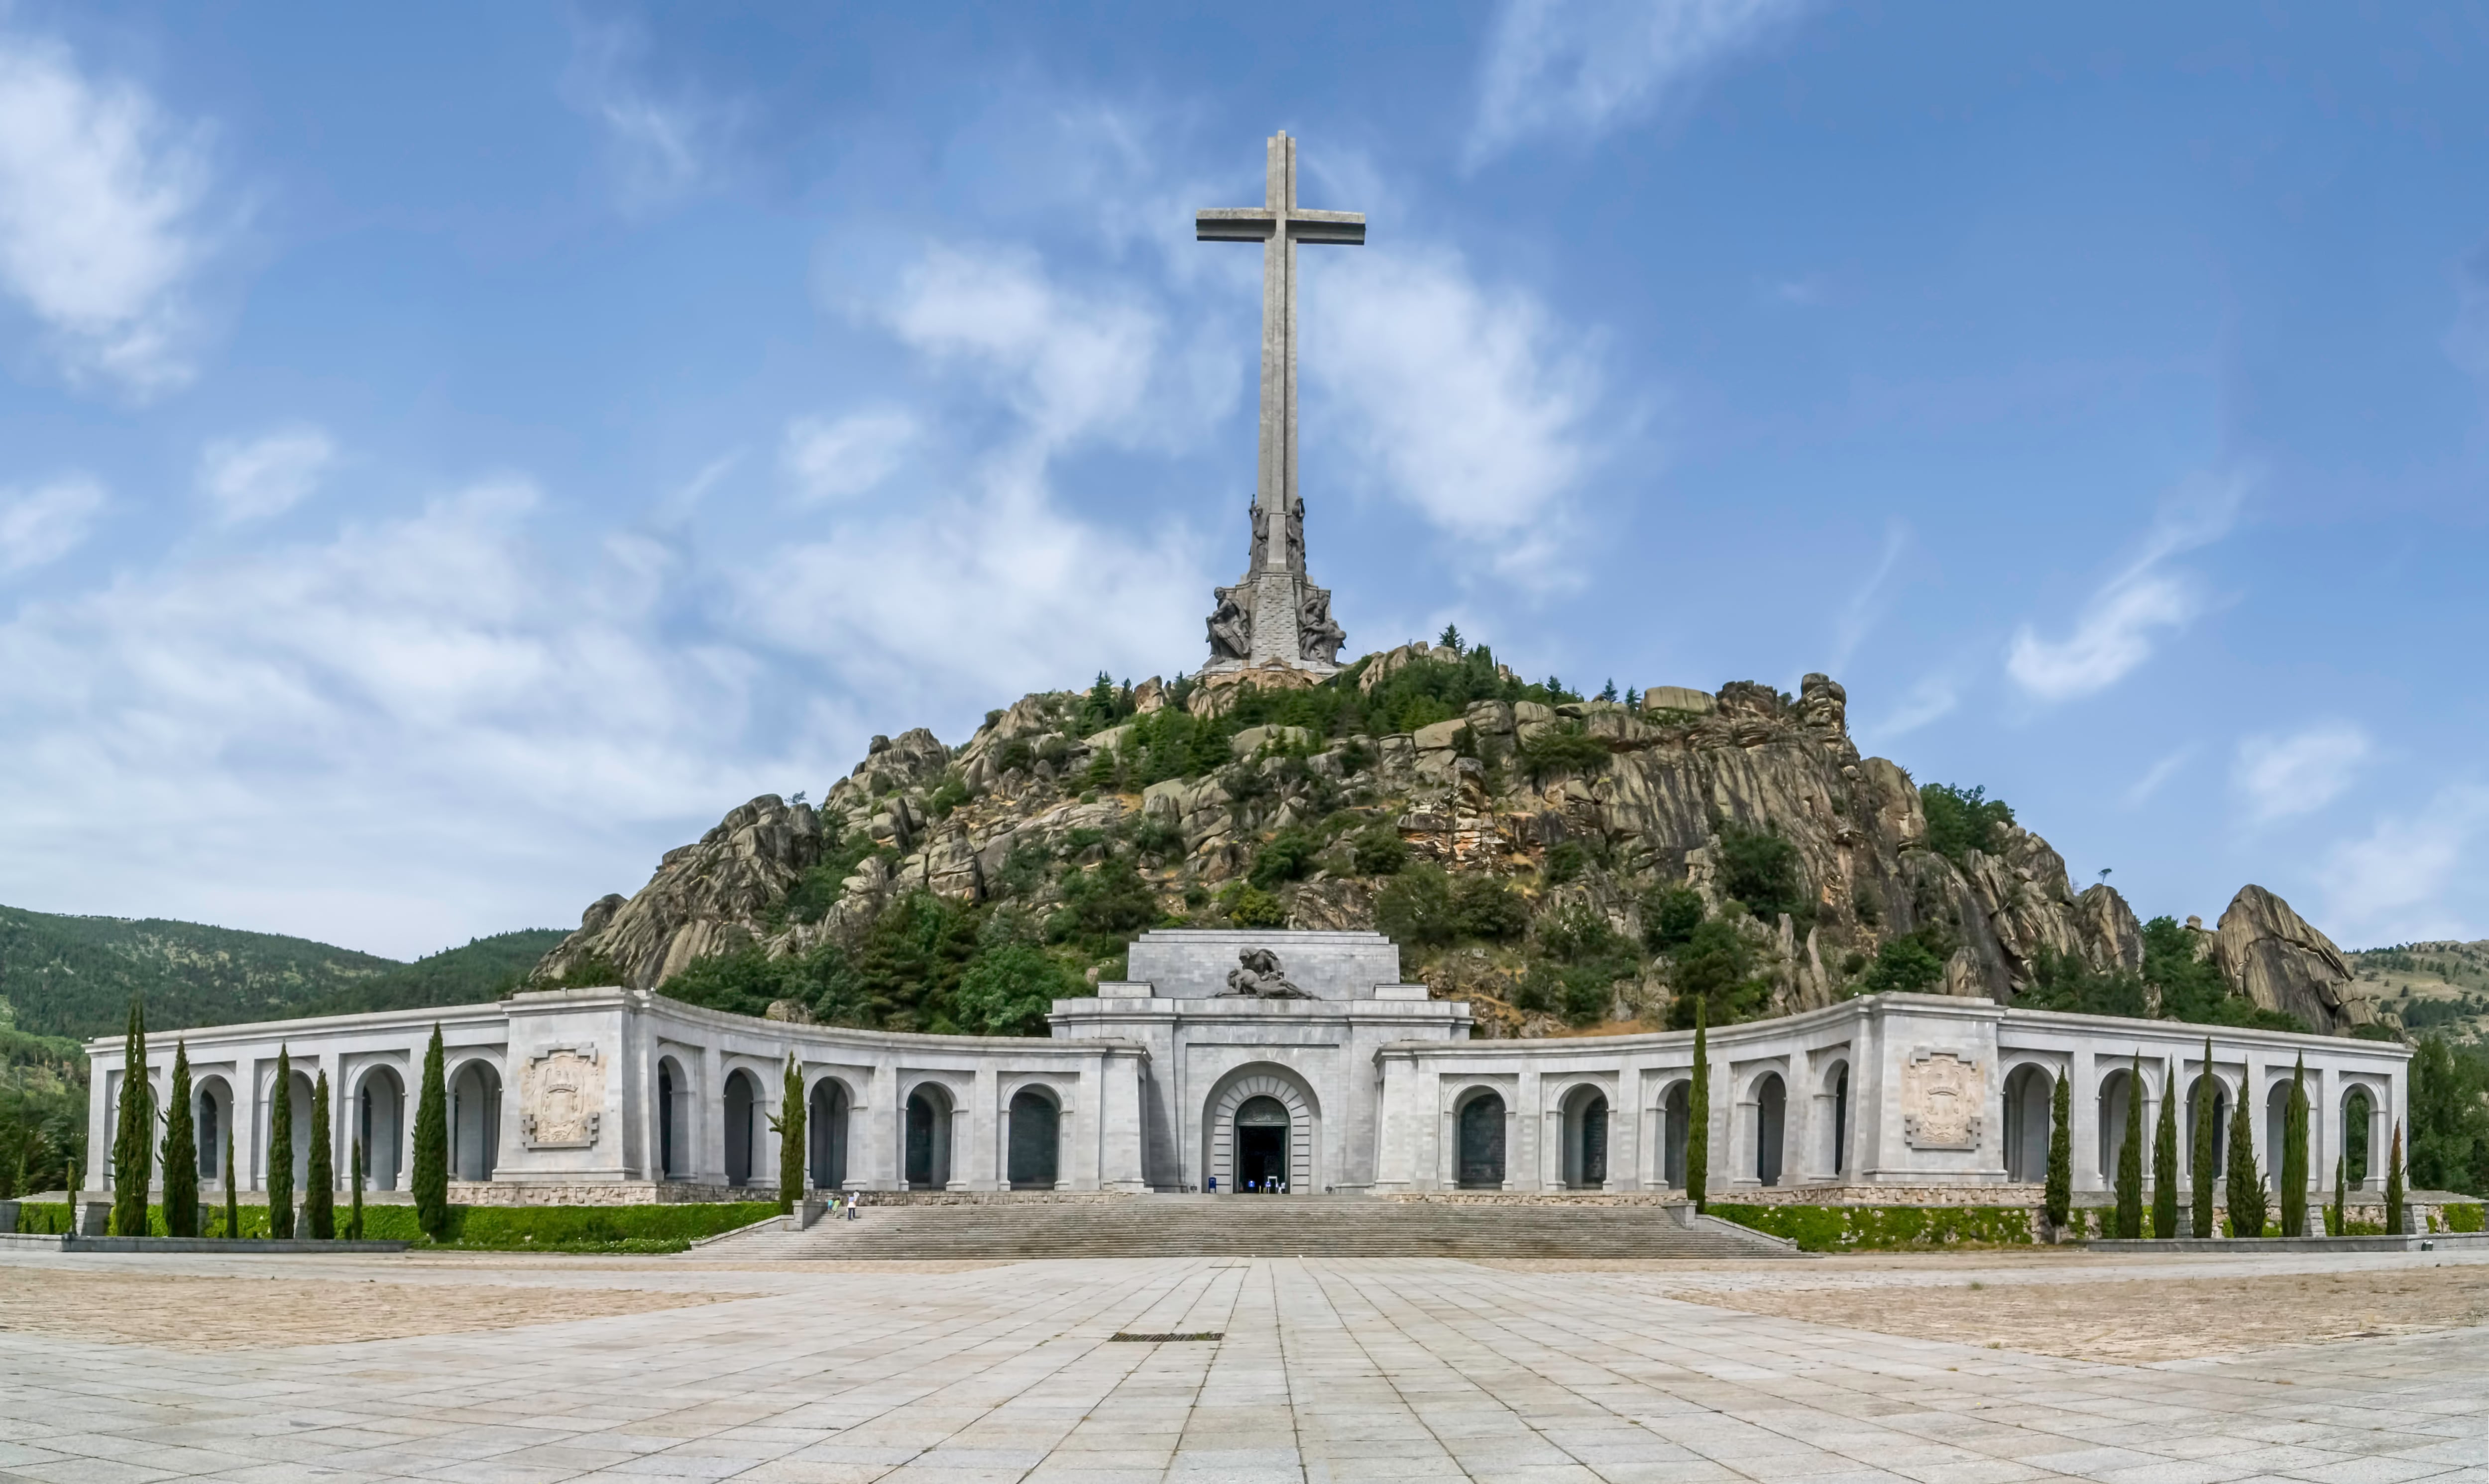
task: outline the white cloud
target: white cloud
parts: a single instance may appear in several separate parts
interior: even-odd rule
[[[85,475],[70,475],[25,492],[0,489],[0,575],[8,575],[48,563],[67,554],[84,540],[95,515],[105,502],[105,493],[100,483]]]
[[[2190,761],[2200,749],[2197,744],[2189,743],[2175,750],[2156,761],[2124,794],[2123,802],[2127,809],[2137,809]]]
[[[1845,668],[1880,618],[1884,606],[1884,586],[1908,544],[1909,530],[1905,524],[1897,519],[1889,520],[1878,562],[1836,618],[1834,646],[1826,672],[1837,675]]]
[[[2382,816],[2367,836],[2336,845],[2321,873],[2335,936],[2345,944],[2380,943],[2471,936],[2477,932],[2477,921],[2446,898],[2453,888],[2477,876],[2468,858],[2489,820],[2489,788],[2466,785],[2444,788],[2415,814]]]
[[[1927,675],[1906,692],[1893,711],[1859,728],[1861,737],[1879,747],[1939,720],[1957,709],[1960,696],[1955,677],[1942,672]]]
[[[2253,822],[2268,822],[2319,810],[2345,790],[2372,752],[2371,740],[2360,727],[2344,721],[2323,721],[2287,735],[2262,734],[2242,739],[2233,767],[2233,782]]]
[[[313,493],[334,459],[336,448],[327,434],[317,428],[301,427],[279,431],[252,440],[215,440],[202,451],[198,473],[198,488],[214,502],[223,522],[234,524],[273,516],[293,507]]]
[[[2077,699],[2108,688],[2150,658],[2160,632],[2182,630],[2211,605],[2194,575],[2166,565],[2172,557],[2217,540],[2228,532],[2244,491],[2243,482],[2230,481],[2203,487],[2158,521],[2137,556],[2095,592],[2070,636],[2062,641],[2044,641],[2028,624],[2018,629],[2008,651],[2007,672],[2026,694],[2046,703]]]
[[[744,741],[754,662],[730,648],[660,629],[671,558],[644,537],[563,561],[539,556],[531,537],[535,494],[526,483],[500,480],[443,496],[416,514],[227,559],[175,558],[68,598],[27,601],[0,628],[0,900],[89,911],[140,910],[291,931],[407,956],[491,925],[564,924],[601,891],[635,888],[662,845],[760,789],[816,785],[820,771],[755,758]],[[151,820],[110,852],[92,848],[96,819]]]
[[[636,25],[582,23],[575,27],[573,55],[560,91],[570,105],[604,128],[617,202],[625,212],[639,214],[661,210],[713,183],[739,119],[740,110],[689,86],[660,91],[645,74],[649,43]]]
[[[905,411],[886,408],[862,411],[833,420],[812,415],[796,417],[787,426],[780,461],[805,502],[843,500],[867,493],[886,480],[900,466],[920,434],[916,419]]]
[[[1600,454],[1589,428],[1602,395],[1597,372],[1535,298],[1520,290],[1481,287],[1452,254],[1363,250],[1349,254],[1311,282],[1320,328],[1309,336],[1304,367],[1332,408],[1350,453],[1389,492],[1457,541],[1490,555],[1488,564],[1508,579],[1543,588],[1561,585],[1572,494]]]
[[[1478,108],[1467,153],[1474,165],[1536,135],[1593,138],[1635,121],[1692,92],[1706,73],[1777,33],[1804,10],[1803,0],[1507,0],[1488,44]]]
[[[197,144],[168,124],[152,99],[132,84],[89,77],[59,44],[0,33],[0,284],[46,328],[64,368],[73,381],[107,380],[140,395],[181,385],[192,374],[183,348],[188,315],[185,290],[206,255],[199,214],[210,177]]]

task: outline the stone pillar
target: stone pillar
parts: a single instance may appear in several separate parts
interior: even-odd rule
[[[723,1108],[725,1059],[720,1048],[711,1043],[700,1051],[698,1084],[691,1100],[696,1112],[691,1132],[696,1153],[692,1177],[703,1184],[723,1185],[726,1181],[725,1141]]]
[[[2078,1047],[2071,1053],[2069,1125],[2071,1187],[2075,1191],[2102,1191],[2109,1188],[2108,1173],[2102,1168],[2100,1156],[2100,1115],[2098,1060],[2088,1047]]]
[[[1406,1057],[1384,1056],[1377,1103],[1377,1149],[1374,1187],[1377,1192],[1404,1191],[1416,1186],[1415,1152],[1424,1128],[1425,1114],[1415,1096],[1416,1075],[1413,1063]]]
[[[967,1157],[964,1170],[955,1164],[953,1189],[997,1190],[1007,1184],[1007,1171],[1002,1165],[1009,1144],[1000,1136],[1003,1114],[999,1098],[999,1077],[991,1059],[981,1058],[973,1071],[971,1086],[961,1113],[970,1121],[964,1141]]]
[[[1536,1192],[1546,1188],[1546,1163],[1542,1152],[1548,1142],[1542,1137],[1546,1123],[1541,1074],[1533,1068],[1525,1065],[1519,1071],[1510,1125],[1507,1130],[1505,1189]]]
[[[1144,1164],[1145,1133],[1141,1076],[1144,1065],[1141,1056],[1110,1052],[1101,1055],[1097,1115],[1100,1130],[1099,1188],[1134,1193],[1149,1189]]]
[[[903,1127],[899,1097],[897,1068],[886,1058],[874,1066],[870,1076],[870,1107],[859,1107],[855,1115],[863,1118],[868,1156],[863,1165],[861,1189],[891,1190],[901,1188]]]

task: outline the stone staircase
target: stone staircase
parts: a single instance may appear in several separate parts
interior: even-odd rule
[[[865,1206],[853,1221],[824,1218],[808,1230],[795,1230],[791,1217],[710,1242],[696,1250],[701,1260],[798,1259],[1016,1260],[1115,1257],[1242,1256],[1664,1259],[1723,1259],[1798,1256],[1791,1244],[1720,1219],[1651,1205],[1440,1203],[1344,1197],[1152,1195],[1087,1201]]]

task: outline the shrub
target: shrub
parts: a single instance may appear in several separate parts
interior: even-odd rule
[[[317,1072],[312,1102],[302,1210],[303,1221],[309,1238],[326,1241],[335,1237],[334,1214],[333,1129],[330,1115],[330,1090],[326,1069]]]
[[[1286,907],[1275,896],[1247,884],[1230,888],[1223,898],[1225,912],[1236,927],[1273,928],[1284,927],[1288,915]]]
[[[1559,776],[1591,772],[1606,767],[1611,756],[1606,744],[1576,723],[1544,728],[1522,742],[1519,749],[1521,771],[1535,785]]]
[[[1355,869],[1359,874],[1370,876],[1387,876],[1398,874],[1409,863],[1410,851],[1395,826],[1386,823],[1369,826],[1356,835],[1352,847],[1352,856]]]
[[[1302,826],[1291,825],[1276,832],[1257,852],[1247,875],[1251,885],[1266,892],[1284,883],[1300,879],[1310,871],[1322,844],[1312,833]]]
[[[435,1023],[423,1061],[415,1127],[410,1187],[421,1231],[438,1239],[445,1229],[447,1219],[446,1180],[447,1138],[443,1039],[439,1023]],[[227,1191],[235,1187],[229,1172]],[[228,1213],[232,1211],[232,1196],[228,1196]]]
[[[2016,822],[2012,809],[2004,801],[1987,798],[1983,785],[1963,790],[1948,785],[1932,784],[1921,786],[1920,797],[1927,825],[1928,847],[1960,867],[1966,865],[1968,851],[1993,854],[2002,829]]]
[[[928,797],[928,810],[935,819],[944,818],[970,800],[970,791],[956,768],[947,772],[939,784]],[[1111,781],[1113,770],[1112,757],[1101,751],[1099,758],[1107,764],[1107,780]]]
[[[1551,847],[1547,852],[1541,875],[1547,885],[1559,885],[1578,878],[1586,869],[1588,861],[1588,853],[1579,842],[1564,841]]]
[[[283,1240],[294,1237],[295,1216],[293,1207],[290,1051],[282,1043],[271,1098],[266,1185],[272,1236]]]
[[[1702,896],[1689,886],[1677,885],[1655,887],[1644,896],[1641,906],[1645,946],[1652,953],[1668,953],[1688,943],[1705,917]]]
[[[197,1140],[192,1116],[192,1081],[184,1042],[179,1042],[170,1079],[163,1141],[162,1184],[168,1235],[195,1238],[199,1229]]]
[[[1437,867],[1421,866],[1403,870],[1376,896],[1375,908],[1376,925],[1385,934],[1405,947],[1420,949],[1449,945],[1458,935],[1450,878]]]
[[[1003,944],[985,950],[965,970],[956,996],[955,1018],[962,1030],[985,1035],[1044,1035],[1053,1000],[1077,996],[1083,986],[1071,971],[1041,949],[1019,944]]]
[[[2176,1071],[2174,1064],[2166,1075],[2155,1130],[2151,1177],[2153,1182],[2152,1233],[2157,1238],[2175,1238],[2179,1233],[2177,1169],[2177,1094]]]
[[[2052,1227],[2065,1228],[2072,1213],[2071,1203],[2071,1077],[2057,1074],[2051,1094],[2051,1127],[2044,1197],[2046,1217]]]
[[[1931,935],[1928,928],[1887,940],[1881,945],[1861,985],[1866,993],[1897,992],[1923,993],[1936,989],[1943,978],[1945,960],[1928,941]]]
[[[1730,918],[1712,918],[1702,923],[1674,956],[1671,979],[1675,994],[1670,1013],[1670,1025],[1680,1030],[1691,1024],[1698,1006],[1708,1006],[1707,1014],[1727,1024],[1756,1018],[1767,1009],[1769,985],[1756,971],[1754,949]]]
[[[145,1230],[148,1191],[152,1174],[154,1136],[154,1100],[147,1061],[143,1006],[134,998],[129,1007],[125,1042],[125,1076],[118,1108],[118,1125],[113,1150],[114,1197],[109,1227],[115,1234],[141,1235]]]
[[[1454,919],[1459,936],[1493,941],[1508,940],[1521,936],[1529,927],[1529,911],[1526,903],[1506,882],[1486,876],[1467,876],[1459,879],[1452,891]]]
[[[1628,956],[1623,938],[1615,930],[1604,914],[1586,902],[1573,902],[1542,918],[1535,928],[1536,944],[1540,951],[1558,961],[1568,964],[1582,964]]]
[[[2229,1226],[2238,1237],[2262,1238],[2267,1218],[2267,1189],[2255,1157],[2248,1103],[2254,1099],[2242,1096],[2233,1110],[2228,1135],[2225,1209]]]
[[[1792,1241],[1804,1251],[1887,1250],[1973,1245],[2019,1245],[2033,1242],[2027,1209],[2017,1207],[1840,1207],[1791,1205],[1713,1204],[1708,1213],[1752,1229]]]
[[[1768,924],[1784,913],[1792,916],[1799,936],[1803,937],[1815,917],[1815,904],[1805,892],[1796,846],[1774,830],[1748,830],[1731,821],[1722,821],[1718,831],[1721,843],[1717,865],[1720,891],[1745,905],[1756,917]]]

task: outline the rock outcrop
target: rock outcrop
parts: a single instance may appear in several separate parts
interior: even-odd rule
[[[1326,738],[1299,728],[1242,728],[1223,720],[1238,693],[1143,683],[1111,725],[1082,728],[1080,694],[1034,694],[998,712],[956,750],[923,729],[874,739],[867,756],[814,808],[767,796],[739,807],[698,843],[671,852],[637,897],[602,899],[537,972],[541,983],[607,970],[633,986],[653,986],[699,958],[758,943],[776,956],[853,937],[898,896],[922,890],[967,903],[1008,898],[1041,915],[1061,904],[1065,880],[1119,849],[1139,863],[1165,914],[1203,920],[1275,831],[1304,825],[1323,845],[1308,874],[1275,889],[1294,927],[1370,928],[1386,882],[1358,873],[1347,843],[1353,833],[1392,826],[1412,856],[1460,876],[1495,876],[1513,885],[1531,925],[1495,956],[1469,949],[1414,966],[1441,990],[1489,994],[1558,913],[1594,913],[1626,944],[1640,944],[1654,891],[1682,884],[1717,913],[1731,900],[1731,842],[1776,834],[1793,854],[1796,899],[1764,920],[1732,915],[1770,980],[1772,1009],[1812,1009],[1854,992],[1878,949],[1904,934],[1952,947],[1941,988],[2011,1002],[2053,956],[2103,974],[2140,970],[2144,936],[2134,913],[2106,884],[2074,891],[2062,859],[2037,833],[2000,822],[1980,848],[1933,849],[1918,785],[1897,763],[1860,756],[1845,728],[1846,693],[1826,675],[1807,675],[1796,698],[1746,681],[1712,692],[1655,686],[1642,704],[1486,700],[1411,732]],[[2249,886],[2221,919],[2217,958],[2241,992],[2332,1031],[2366,1020],[2339,951],[2271,894]],[[1226,728],[1177,776],[1140,785],[1129,765],[1150,719]],[[1455,651],[1416,643],[1372,657],[1334,682],[1365,697],[1408,666],[1458,662]],[[1665,963],[1617,979],[1613,1018],[1645,1022],[1666,1005]],[[1481,1014],[1493,1031],[1523,1035],[1553,1023],[1546,1014]]]

